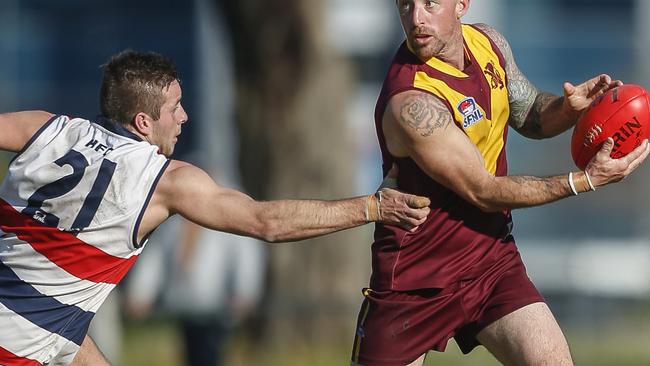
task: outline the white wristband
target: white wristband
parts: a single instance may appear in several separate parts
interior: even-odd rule
[[[586,177],[587,181],[589,185],[590,190],[595,191],[596,189],[591,180],[589,175],[585,169],[584,173]]]
[[[572,192],[573,192],[573,195],[578,195],[578,193],[575,186],[573,179],[573,173],[571,172],[569,172],[568,177],[568,182]]]
[[[382,217],[381,212],[381,208],[382,194],[381,189],[380,189],[376,191],[375,196],[377,198],[376,205],[377,212],[377,216],[381,221]]]
[[[366,198],[365,213],[365,218],[366,222],[370,222],[372,221],[370,217],[369,210],[369,205]]]

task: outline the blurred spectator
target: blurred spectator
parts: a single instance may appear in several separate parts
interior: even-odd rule
[[[187,365],[221,365],[223,361],[223,344],[232,330],[254,311],[261,295],[264,269],[264,250],[262,244],[256,240],[204,229],[179,217],[174,217],[158,229],[152,236],[147,248],[148,254],[140,259],[131,272],[126,293],[127,311],[133,316],[142,318],[150,315],[158,303],[161,313],[170,315],[177,320],[184,344],[184,355]]]
[[[218,365],[223,363],[223,346],[228,337],[243,320],[253,312],[262,294],[266,262],[264,246],[257,240],[206,230],[175,216],[152,234],[144,256],[140,258],[130,273],[125,293],[127,313],[140,318],[150,315],[154,311],[169,315],[178,321],[179,331],[184,342],[184,353],[186,365]],[[207,0],[195,0],[194,5],[194,21],[197,46],[195,52],[197,74],[202,75],[197,90],[197,117],[193,124],[200,133],[194,136],[201,157],[191,156],[188,160],[210,173],[218,171],[220,183],[233,188],[240,187],[237,163],[236,132],[232,115],[233,103],[233,69],[230,36],[224,28],[224,19],[217,3]]]

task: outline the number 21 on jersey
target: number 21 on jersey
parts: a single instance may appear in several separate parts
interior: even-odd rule
[[[64,176],[39,188],[29,197],[26,208],[22,210],[23,213],[48,226],[54,227],[58,227],[60,219],[56,215],[47,212],[42,209],[44,201],[62,196],[74,189],[82,180],[89,164],[84,155],[79,152],[74,150],[70,150],[63,156],[55,161],[54,163],[60,167],[68,165],[73,169],[72,173]],[[104,158],[90,190],[85,199],[73,223],[70,228],[63,228],[64,230],[78,232],[89,226],[98,209],[104,195],[109,185],[117,164],[105,158]]]

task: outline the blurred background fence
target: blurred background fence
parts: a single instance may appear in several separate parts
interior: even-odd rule
[[[97,115],[101,65],[112,54],[126,48],[156,51],[173,59],[181,71],[185,106],[189,114],[175,158],[197,159],[223,184],[245,190],[258,199],[293,198],[335,198],[372,192],[380,181],[380,165],[372,114],[382,79],[402,35],[393,1],[363,0],[172,1],[164,0],[0,0],[0,112],[40,108],[56,113],[92,118]],[[531,275],[566,329],[579,365],[650,365],[650,215],[647,190],[650,169],[643,167],[625,182],[579,198],[515,212],[515,234]],[[249,278],[250,284],[263,283],[242,322],[224,322],[224,362],[228,365],[322,365],[347,364],[358,307],[361,302],[360,288],[367,284],[370,268],[371,226],[304,242],[265,246],[255,276]],[[563,80],[577,83],[604,71],[629,83],[650,87],[650,1],[641,0],[473,0],[466,22],[487,22],[509,38],[519,66],[539,88],[560,94]],[[133,308],[127,291],[121,291],[102,309],[92,329],[100,344],[117,365],[182,365],[184,348],[174,315],[157,293],[147,318]],[[508,150],[511,174],[555,175],[573,169],[569,148],[570,132],[550,141],[528,141],[511,133]],[[482,351],[463,358],[452,345],[450,354],[430,358],[429,364],[495,364]],[[164,257],[159,265],[168,272],[175,265]],[[215,281],[215,285],[232,290],[234,281]],[[11,155],[0,155],[0,176]],[[138,282],[143,290],[153,285],[127,278],[126,286]],[[153,239],[150,246],[165,246]],[[222,318],[237,314],[224,312]]]

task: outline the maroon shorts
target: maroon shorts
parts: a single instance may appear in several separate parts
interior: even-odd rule
[[[468,353],[479,344],[476,338],[477,333],[491,323],[516,310],[530,304],[545,301],[528,277],[518,252],[512,257],[501,260],[477,278],[463,280],[443,289],[426,289],[404,292],[363,290],[365,298],[358,317],[352,356],[354,362],[369,366],[382,366],[407,365],[429,350],[444,351],[449,339],[454,337],[462,352]]]

